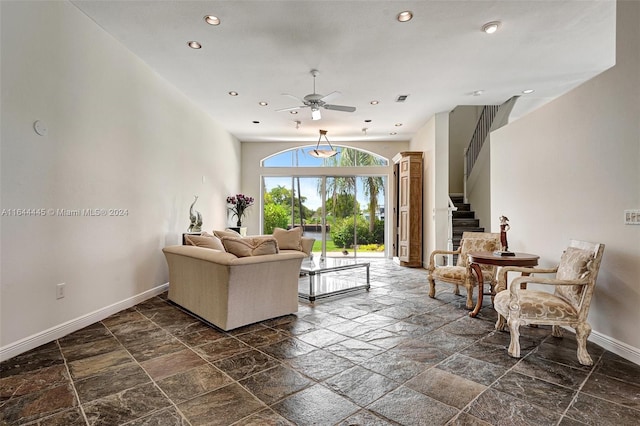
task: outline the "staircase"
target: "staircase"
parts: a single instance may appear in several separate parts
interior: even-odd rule
[[[470,204],[464,202],[463,195],[450,195],[450,197],[455,206],[458,210],[453,212],[452,226],[453,232],[453,249],[456,250],[459,248],[463,232],[484,232],[484,228],[479,226],[479,219],[475,219],[475,212],[471,210]],[[457,261],[457,255],[454,255],[453,264],[455,265]]]

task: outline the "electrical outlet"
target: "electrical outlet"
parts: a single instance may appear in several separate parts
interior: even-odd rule
[[[640,225],[640,210],[626,210],[624,212],[625,216],[624,217],[626,226],[627,225]]]
[[[60,299],[65,297],[65,283],[60,283],[56,285],[56,299]]]

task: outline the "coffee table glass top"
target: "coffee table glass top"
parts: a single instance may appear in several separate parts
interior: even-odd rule
[[[347,258],[349,259],[328,257],[321,261],[319,257],[314,257],[314,259],[304,259],[301,265],[301,270],[304,272],[319,272],[331,270],[350,269],[356,267],[359,265],[365,266],[370,264],[370,262],[357,259]]]
[[[354,259],[332,258],[325,258],[323,261],[317,258],[312,260],[308,259],[303,261],[301,267],[301,277],[299,281],[299,297],[306,299],[312,302],[318,298],[341,294],[362,289],[370,289],[369,274],[370,262]]]

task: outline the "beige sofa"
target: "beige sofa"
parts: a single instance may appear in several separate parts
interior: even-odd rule
[[[224,330],[229,330],[249,324],[276,317],[293,313],[298,310],[298,280],[300,267],[305,254],[299,251],[283,251],[277,254],[243,257],[238,257],[230,253],[194,246],[180,245],[167,247],[163,249],[169,268],[169,300],[179,305]]]

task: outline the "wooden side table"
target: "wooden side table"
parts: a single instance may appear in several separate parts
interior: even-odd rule
[[[539,256],[533,254],[523,253],[515,253],[511,256],[504,256],[496,255],[492,252],[468,252],[469,265],[476,275],[478,283],[478,295],[476,305],[473,311],[469,313],[469,316],[476,317],[479,311],[482,306],[484,285],[482,271],[479,265],[491,265],[499,267],[511,266],[528,267],[533,267],[538,265]],[[491,283],[491,294],[493,298],[495,283]],[[529,275],[524,273],[522,275]]]

